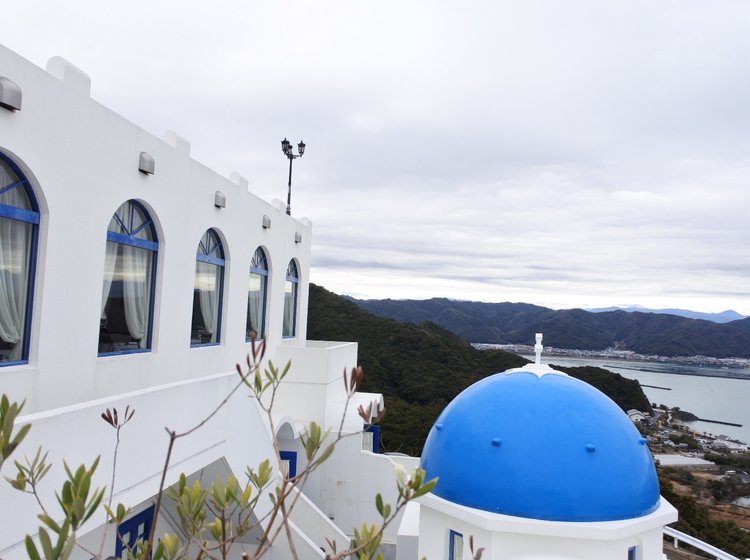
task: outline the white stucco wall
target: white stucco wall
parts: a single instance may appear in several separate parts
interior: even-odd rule
[[[252,255],[259,245],[267,250],[270,272],[266,328],[271,358],[279,345],[296,346],[306,337],[311,228],[308,221],[295,219],[191,158],[185,145],[173,146],[105,108],[70,83],[63,82],[0,45],[0,67],[2,74],[17,83],[23,91],[22,111],[13,112],[0,108],[0,149],[26,171],[41,205],[41,217],[29,364],[0,368],[0,387],[14,399],[27,399],[25,412],[30,413],[209,374],[231,371],[249,349],[245,336],[248,272]],[[152,351],[147,354],[97,357],[97,347],[107,225],[116,209],[129,198],[141,201],[152,212],[159,238]],[[220,346],[189,348],[196,247],[201,235],[209,228],[215,228],[222,237],[227,255]],[[285,274],[290,259],[297,259],[300,275],[296,338],[281,341]],[[144,151],[154,156],[157,171],[151,177],[138,171],[139,153]],[[226,208],[218,209],[213,204],[217,189],[227,196]],[[271,217],[271,229],[262,228],[263,214]],[[298,231],[303,242],[294,243]]]
[[[142,129],[89,98],[89,77],[59,58],[51,64],[54,76],[0,45],[0,73],[20,86],[23,94],[22,110],[13,112],[0,108],[0,150],[20,166],[29,179],[41,207],[29,359],[26,365],[0,366],[0,391],[14,400],[27,401],[20,422],[32,422],[33,429],[16,456],[33,455],[38,445],[43,445],[53,466],[41,491],[43,499],[54,507],[54,491],[63,481],[62,459],[76,465],[103,455],[94,484],[109,483],[115,431],[98,417],[105,408],[135,408],[136,415],[122,433],[115,499],[129,505],[142,503],[155,494],[167,447],[166,426],[179,432],[195,425],[227,395],[238,379],[234,367],[250,350],[245,338],[248,274],[251,258],[258,245],[265,249],[270,267],[266,318],[267,356],[277,362],[293,350],[299,370],[297,383],[306,384],[305,376],[325,378],[317,369],[356,363],[356,344],[343,356],[326,357],[326,348],[308,355],[306,333],[311,231],[310,222],[287,216],[282,205],[266,203],[249,192],[241,180],[231,181],[190,158],[188,143],[172,134],[168,142]],[[99,358],[97,349],[107,224],[117,208],[128,199],[137,199],[148,209],[157,229],[159,242],[151,352]],[[225,460],[236,476],[273,454],[267,423],[247,391],[239,391],[205,427],[176,444],[167,481],[174,482],[181,472],[192,473],[218,460]],[[226,256],[220,345],[190,348],[190,334],[196,247],[206,229],[215,228],[223,240]],[[21,544],[24,534],[35,532],[37,508],[32,498],[0,483],[0,557],[25,557]],[[300,277],[295,338],[281,339],[285,273],[291,258],[297,262]],[[138,171],[139,154],[144,151],[155,157],[155,175],[147,176]],[[319,549],[300,533],[305,557],[320,557]],[[320,395],[310,395],[325,418],[326,383]],[[226,194],[226,208],[218,209],[213,204],[216,190]],[[87,527],[98,527],[105,519],[100,513]],[[281,545],[269,557],[287,558]],[[271,218],[271,229],[261,227],[264,214]],[[12,475],[12,463],[7,463],[2,475]],[[258,508],[261,515],[270,505],[264,500]]]
[[[522,560],[627,560],[628,549],[633,546],[638,547],[638,560],[662,560],[662,533],[664,525],[677,520],[676,510],[662,498],[659,508],[649,515],[629,520],[605,522],[552,522],[514,517],[491,513],[456,505],[431,494],[420,499],[419,544],[419,558],[423,557],[448,560],[449,530],[462,533],[464,540],[463,558],[470,560],[469,537],[474,536],[475,549],[484,547],[483,559]]]
[[[363,523],[374,524],[380,522],[380,517],[375,507],[375,495],[380,492],[385,502],[395,507],[398,494],[394,474],[395,464],[400,463],[410,470],[418,466],[419,459],[412,457],[391,456],[361,451],[361,435],[357,434],[340,442],[334,455],[311,477],[310,484],[305,487],[305,492],[322,511],[331,517],[342,530],[349,534]],[[395,543],[401,519],[400,515],[386,530],[383,537],[384,542]]]

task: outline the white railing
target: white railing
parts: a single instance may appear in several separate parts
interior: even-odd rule
[[[290,514],[290,518],[296,525],[318,549],[326,545],[327,540],[335,541],[338,550],[344,550],[349,546],[350,538],[319,509],[305,494],[294,487],[292,493],[296,502],[294,507]]]
[[[716,558],[716,560],[742,560],[696,538],[670,527],[666,526],[664,528],[664,535],[673,539],[674,543],[674,548],[679,548],[679,543],[681,542],[691,546],[709,554]]]

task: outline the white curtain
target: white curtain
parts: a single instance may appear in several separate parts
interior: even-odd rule
[[[285,286],[285,292],[283,318],[283,326],[282,335],[286,337],[291,337],[295,335],[295,319],[294,315],[295,311],[295,305],[297,284],[287,280]]]
[[[101,305],[101,318],[106,319],[105,309],[109,296],[115,273],[115,268],[117,260],[118,244],[110,241],[106,241],[105,258],[105,262],[103,286]]]
[[[200,261],[196,261],[196,287],[199,291],[199,301],[205,329],[211,336],[211,342],[216,342],[217,335],[216,330],[217,325],[219,300],[218,295],[218,290],[220,270],[218,266]]]
[[[10,360],[17,360],[22,357],[23,345],[23,336],[25,324],[25,311],[28,287],[28,280],[32,226],[31,224],[6,218],[0,218],[0,338],[7,343],[15,345],[10,355]],[[23,206],[21,194],[17,188],[5,193],[5,202],[11,205]]]
[[[138,341],[140,348],[145,348],[147,343],[147,336],[151,274],[151,263],[152,253],[147,250],[127,245],[122,245],[122,251],[123,296],[126,322],[130,336]]]
[[[251,272],[249,278],[248,292],[247,329],[246,335],[249,340],[251,330],[255,332],[256,338],[259,339],[263,336],[262,327],[263,300],[265,277]]]

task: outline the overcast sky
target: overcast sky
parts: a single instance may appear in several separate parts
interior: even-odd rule
[[[130,0],[126,2],[27,0],[3,3],[0,42],[41,66],[54,54],[65,57],[91,75],[93,97],[158,136],[170,128],[191,141],[193,157],[226,176],[236,170],[250,179],[251,190],[268,200],[286,197],[287,162],[280,150],[280,139],[305,140],[308,152],[294,164],[292,214],[311,218],[314,228],[311,280],[335,292],[368,298],[424,298],[436,296],[487,301],[520,301],[555,307],[630,305],[750,312],[750,2],[744,1],[408,1],[254,1]]]

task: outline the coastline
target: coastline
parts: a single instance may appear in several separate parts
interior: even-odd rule
[[[673,364],[696,367],[698,371],[677,371],[672,373],[676,375],[729,378],[750,380],[750,373],[733,371],[728,368],[750,369],[750,359],[744,358],[716,358],[705,356],[667,356],[638,354],[634,352],[610,348],[603,350],[584,350],[560,348],[544,346],[544,356],[549,359],[555,356],[570,358],[609,360],[638,363],[643,362]],[[529,345],[510,344],[471,343],[476,349],[496,349],[514,353],[525,356],[534,355],[534,347]],[[640,371],[653,371],[646,369],[617,365],[623,369],[636,369]],[[702,366],[708,366],[716,369],[700,371]]]

